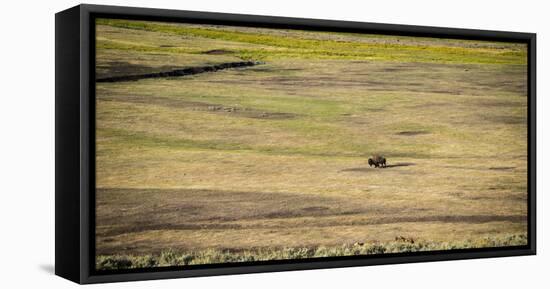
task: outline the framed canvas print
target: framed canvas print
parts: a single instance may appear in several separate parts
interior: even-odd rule
[[[535,34],[197,12],[106,6],[82,5],[56,13],[56,274],[79,283],[88,283],[416,262],[535,254]]]

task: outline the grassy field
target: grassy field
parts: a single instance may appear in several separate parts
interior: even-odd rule
[[[308,257],[516,245],[526,244],[527,224],[527,46],[509,43],[216,26],[98,19],[97,24],[97,78],[144,74],[242,61],[258,61],[259,65],[171,78],[157,78],[97,84],[97,143],[96,244],[98,269],[126,268]],[[383,154],[389,163],[385,169],[370,168],[366,160],[373,154]]]
[[[365,256],[379,254],[432,251],[437,250],[456,250],[489,247],[512,246],[524,245],[527,241],[526,236],[522,235],[507,235],[509,236],[491,237],[473,240],[444,242],[429,242],[421,241],[416,243],[413,239],[400,236],[394,241],[381,243],[377,242],[348,244],[337,246],[300,247],[296,248],[289,247],[277,248],[272,247],[237,250],[209,249],[194,251],[178,252],[171,250],[164,251],[159,254],[131,255],[117,255],[99,256],[96,261],[98,267],[105,270],[142,268],[173,266],[181,266],[207,264],[250,262],[277,260],[307,259],[340,256],[354,256],[358,255]]]

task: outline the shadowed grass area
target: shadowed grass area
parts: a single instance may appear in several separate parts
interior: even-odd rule
[[[376,243],[359,243],[328,247],[324,246],[293,248],[264,248],[241,250],[229,250],[211,249],[199,251],[179,252],[172,250],[164,251],[157,255],[109,255],[111,256],[101,255],[96,258],[96,270],[108,270],[141,268],[196,265],[277,260],[305,259],[331,257],[367,255],[446,250],[458,250],[463,249],[514,246],[523,246],[527,244],[527,235],[510,235],[499,237],[488,237],[479,239],[462,241],[442,242],[416,241],[412,239],[398,236],[394,242]]]

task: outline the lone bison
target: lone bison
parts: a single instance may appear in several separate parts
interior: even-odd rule
[[[382,156],[378,155],[374,155],[373,157],[368,159],[368,163],[370,167],[374,166],[375,168],[386,167],[386,159]]]

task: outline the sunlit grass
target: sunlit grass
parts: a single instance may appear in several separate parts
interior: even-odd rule
[[[180,26],[163,24],[152,22],[145,22],[109,19],[97,19],[97,24],[123,28],[134,29],[201,38],[205,38],[252,44],[259,44],[272,47],[251,49],[244,47],[232,50],[243,59],[268,60],[283,58],[322,59],[355,59],[401,61],[453,63],[487,63],[510,64],[526,64],[526,50],[514,48],[495,50],[483,48],[471,48],[461,47],[374,43],[365,43],[325,40],[307,39],[295,37],[286,37],[264,34]],[[159,51],[176,53],[185,52],[200,53],[200,51],[191,51],[180,48],[164,48],[116,43],[101,41],[100,47],[116,49],[143,51]]]
[[[455,250],[477,248],[512,246],[527,246],[527,237],[523,235],[507,235],[509,236],[489,237],[474,240],[443,242],[416,241],[412,240],[378,243],[360,243],[328,247],[324,246],[296,248],[289,247],[285,248],[261,248],[237,251],[214,249],[186,252],[178,252],[174,250],[168,250],[156,255],[126,255],[96,256],[96,270],[109,270],[142,268],[210,264],[219,264],[276,260],[292,260],[346,256],[365,256],[379,254],[415,252],[445,250]]]

